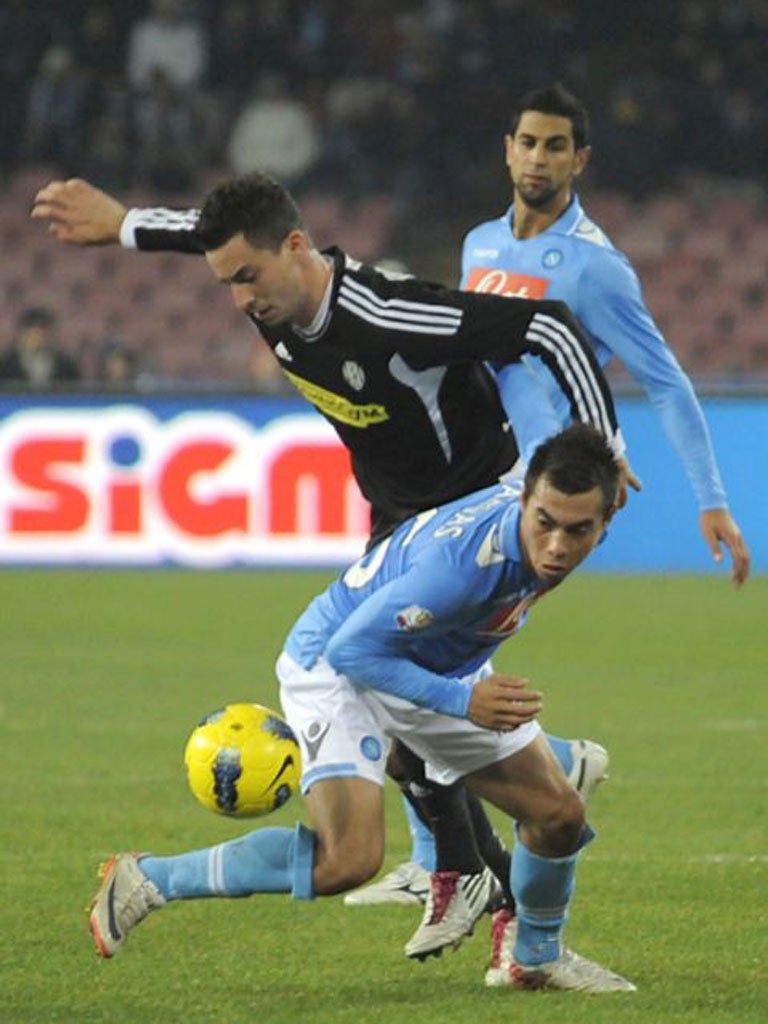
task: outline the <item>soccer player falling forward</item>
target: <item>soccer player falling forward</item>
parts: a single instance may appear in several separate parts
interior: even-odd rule
[[[583,561],[599,541],[614,510],[620,471],[610,447],[590,426],[570,426],[535,451],[523,485],[501,483],[407,520],[351,567],[307,608],[290,632],[277,665],[283,709],[302,746],[304,791],[312,827],[257,829],[235,840],[174,856],[119,854],[109,860],[89,920],[99,953],[109,958],[121,949],[130,931],[150,913],[172,900],[283,891],[303,900],[342,892],[372,877],[381,866],[385,842],[383,788],[388,747],[396,736],[426,762],[433,777],[447,786],[458,781],[514,819],[517,834],[508,881],[517,906],[516,936],[505,969],[512,987],[602,993],[635,990],[633,983],[564,947],[563,935],[579,852],[594,836],[584,817],[584,805],[539,729],[542,695],[522,679],[493,673],[488,660],[500,643],[521,628],[531,608]]]

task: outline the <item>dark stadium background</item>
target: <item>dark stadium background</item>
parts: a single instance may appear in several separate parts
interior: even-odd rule
[[[45,390],[28,404],[52,402],[52,390],[151,400],[157,396],[185,396],[195,409],[202,395],[288,396],[292,390],[258,336],[244,324],[201,260],[173,255],[138,256],[113,246],[98,250],[63,249],[28,214],[35,191],[53,177],[82,175],[131,205],[198,205],[210,186],[233,173],[264,166],[291,186],[319,246],[336,243],[363,261],[386,261],[437,281],[458,283],[460,243],[470,226],[502,213],[511,200],[502,146],[513,99],[529,89],[558,79],[585,100],[591,115],[593,156],[579,191],[587,211],[629,255],[639,273],[649,307],[702,397],[733,509],[750,542],[758,571],[768,568],[765,461],[768,438],[768,205],[765,188],[768,159],[768,5],[764,0],[609,3],[544,0],[534,5],[515,0],[261,0],[127,0],[119,4],[96,0],[5,0],[0,15],[0,349],[11,344],[19,316],[30,307],[46,306],[55,316],[55,341],[80,366],[81,384]],[[625,371],[610,370],[616,394],[629,397],[621,413],[646,490],[593,563],[598,568],[708,569],[712,563],[699,538],[691,490],[645,399]],[[645,562],[633,538],[645,537]],[[5,423],[17,405],[0,408]],[[656,548],[664,521],[666,548]]]
[[[36,186],[53,176],[80,174],[131,202],[196,204],[210,185],[249,161],[269,163],[301,200],[319,245],[335,241],[363,259],[397,259],[418,274],[451,283],[458,279],[460,241],[470,225],[502,212],[510,199],[501,143],[513,97],[557,78],[583,98],[591,111],[594,157],[580,193],[590,213],[630,255],[643,279],[647,300],[689,372],[710,386],[757,388],[768,373],[768,286],[768,209],[764,192],[768,162],[768,9],[763,1],[641,0],[618,7],[607,0],[542,0],[534,5],[514,0],[354,0],[159,0],[180,12],[186,46],[180,85],[151,79],[142,69],[136,30],[153,10],[150,0],[5,1],[0,7],[0,237],[6,257],[0,269],[0,331],[7,339],[19,308],[44,299],[61,315],[61,341],[76,354],[87,376],[98,376],[104,346],[122,341],[136,352],[144,382],[280,387],[253,354],[253,340],[207,278],[206,268],[177,261],[127,260],[115,251],[62,256],[25,217]],[[280,148],[262,134],[249,149],[246,125],[232,147],[238,120],[259,99],[277,125],[284,110],[299,111],[294,142]]]
[[[219,1024],[403,1024],[491,1024],[518,1019],[530,1024],[765,1024],[767,1015],[765,610],[768,606],[768,202],[768,0],[185,0],[181,68],[192,79],[181,90],[132,86],[131,40],[152,6],[148,0],[0,0],[0,349],[10,344],[20,311],[41,304],[55,313],[57,341],[82,367],[83,383],[56,390],[0,393],[0,737],[4,766],[0,795],[0,1020],[5,1024]],[[459,952],[420,966],[405,961],[402,948],[418,919],[399,908],[354,912],[335,897],[316,907],[281,897],[187,902],[152,916],[115,963],[97,962],[85,919],[98,864],[119,848],[168,853],[222,842],[245,828],[199,808],[187,790],[181,755],[189,732],[204,714],[234,699],[279,706],[273,664],[291,622],[334,574],[318,569],[139,570],[74,556],[104,518],[108,488],[136,482],[128,444],[114,450],[113,477],[77,483],[92,494],[84,537],[59,534],[13,540],[8,505],[27,499],[43,517],[49,509],[11,481],[10,442],[29,440],[29,422],[101,431],[99,413],[134,423],[153,408],[150,436],[165,444],[167,421],[180,433],[205,415],[232,412],[227,429],[249,431],[241,405],[250,405],[258,428],[269,412],[307,409],[285,395],[270,358],[200,259],[61,247],[27,216],[36,190],[52,177],[81,174],[132,204],[193,204],[272,131],[248,136],[257,90],[278,127],[291,116],[301,130],[280,152],[280,173],[299,197],[318,244],[338,243],[363,260],[393,260],[422,275],[456,283],[461,239],[471,225],[501,213],[510,201],[501,141],[514,95],[558,78],[592,109],[594,155],[580,193],[589,212],[634,260],[651,308],[703,397],[732,504],[762,573],[735,592],[725,564],[714,570],[698,533],[691,490],[646,400],[621,373],[614,376],[633,456],[645,484],[596,556],[612,573],[581,573],[543,603],[521,634],[499,652],[498,670],[528,676],[546,692],[545,727],[563,736],[592,736],[612,751],[610,777],[589,807],[599,837],[582,859],[567,942],[634,980],[639,992],[625,1000],[527,995],[483,987],[490,946],[486,920]],[[395,787],[387,787],[387,870],[409,857],[410,841]],[[266,822],[290,825],[305,812],[296,798]],[[218,549],[210,543],[194,553],[209,562]]]

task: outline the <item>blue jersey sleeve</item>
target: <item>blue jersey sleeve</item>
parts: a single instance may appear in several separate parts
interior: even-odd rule
[[[705,418],[690,381],[655,324],[644,302],[638,277],[626,259],[616,252],[601,249],[600,258],[590,260],[580,279],[579,319],[590,335],[614,354],[644,389],[661,420],[665,432],[682,461],[701,510],[726,507],[727,502]]]
[[[324,654],[332,667],[358,685],[380,690],[441,713],[457,717],[467,717],[471,690],[459,677],[446,676],[427,668],[413,658],[414,637],[422,646],[433,634],[437,644],[443,629],[442,624],[466,604],[468,587],[458,576],[455,566],[447,562],[440,566],[432,558],[427,572],[424,566],[414,565],[403,575],[377,589],[353,611],[329,641]],[[404,613],[411,615],[411,623],[404,623]]]
[[[522,362],[498,368],[494,371],[503,405],[516,439],[521,458],[527,464],[538,446],[562,429],[563,424],[550,398],[550,393],[543,385],[540,375]]]

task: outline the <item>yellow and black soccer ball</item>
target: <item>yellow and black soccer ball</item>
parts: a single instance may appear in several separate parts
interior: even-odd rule
[[[301,755],[295,736],[285,720],[272,710],[254,703],[232,703],[206,716],[193,731],[185,747],[184,758],[190,789],[197,800],[205,807],[219,814],[236,817],[254,817],[266,815],[283,805],[299,787],[301,772]]]

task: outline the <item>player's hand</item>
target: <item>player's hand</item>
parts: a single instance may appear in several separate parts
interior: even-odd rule
[[[727,509],[712,509],[701,513],[699,519],[700,530],[716,562],[722,562],[723,556],[721,544],[726,546],[732,558],[732,579],[735,585],[739,587],[747,580],[750,569],[750,554],[739,528]]]
[[[100,245],[118,242],[121,225],[127,212],[125,207],[111,196],[82,179],[74,178],[64,181],[51,181],[36,194],[30,216],[34,219],[49,221],[49,231],[62,242],[80,245]]]
[[[626,458],[616,458],[620,471],[617,490],[616,510],[620,510],[626,505],[628,498],[628,486],[637,492],[642,491],[642,484],[640,480],[633,471]]]
[[[534,719],[542,711],[542,693],[528,689],[529,680],[493,674],[474,685],[470,701],[468,715],[469,719],[479,726],[503,732],[513,730],[519,726]]]

